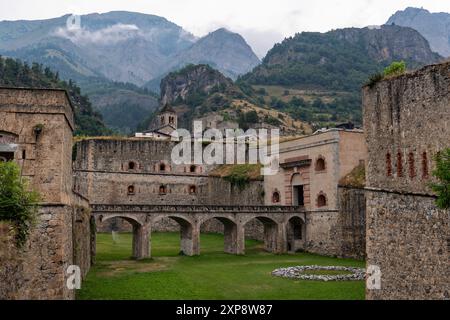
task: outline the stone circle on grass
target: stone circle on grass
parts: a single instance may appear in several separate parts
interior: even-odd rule
[[[287,278],[303,280],[332,281],[357,281],[365,279],[365,269],[361,268],[340,266],[325,266],[311,265],[309,266],[299,266],[283,268],[276,269],[272,273],[273,276],[283,277]],[[308,274],[307,271],[346,271],[350,274],[324,275]]]

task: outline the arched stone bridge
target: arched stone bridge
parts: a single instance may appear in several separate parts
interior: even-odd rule
[[[264,242],[266,250],[275,253],[285,253],[289,249],[294,251],[302,247],[304,243],[306,212],[302,207],[292,206],[225,206],[203,205],[121,205],[91,204],[92,213],[97,223],[113,218],[123,218],[133,226],[133,258],[140,259],[151,257],[151,235],[152,225],[162,218],[171,218],[180,225],[181,237],[181,251],[185,254],[191,256],[200,254],[200,228],[202,224],[211,219],[216,219],[224,224],[224,251],[233,254],[245,254],[245,225],[255,218],[264,224]]]

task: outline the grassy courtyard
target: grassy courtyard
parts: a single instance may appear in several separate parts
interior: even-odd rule
[[[258,300],[269,299],[364,299],[364,281],[350,282],[333,282],[301,281],[274,277],[270,274],[275,268],[302,265],[338,265],[364,267],[364,262],[346,259],[337,259],[302,253],[286,255],[273,255],[262,250],[262,243],[250,240],[246,242],[246,256],[236,256],[223,253],[223,236],[215,234],[201,234],[201,255],[196,257],[179,256],[179,233],[152,233],[152,259],[141,261],[131,260],[131,234],[120,234],[114,244],[111,234],[99,234],[97,240],[97,264],[93,266],[77,295],[78,299],[240,299],[254,299]]]

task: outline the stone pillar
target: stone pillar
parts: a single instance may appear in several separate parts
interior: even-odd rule
[[[278,237],[277,235],[278,231],[278,227],[275,223],[263,222],[264,226],[264,249],[269,252],[275,253],[277,252],[278,242]]]
[[[235,254],[240,255],[244,255],[245,253],[245,230],[244,225],[240,224],[237,224],[236,227],[236,250]]]
[[[94,216],[91,216],[90,219],[90,248],[91,266],[96,264],[96,254],[97,250],[96,245],[97,235],[96,224],[96,220]]]
[[[152,225],[149,223],[145,225],[144,228],[147,232],[147,242],[146,242],[148,247],[147,252],[148,252],[148,256],[146,257],[151,258],[152,256]]]
[[[133,225],[133,242],[132,246],[133,254],[133,258],[138,259],[144,259],[150,257],[149,246],[149,233],[146,227],[135,223]]]
[[[231,254],[244,254],[245,250],[245,235],[244,228],[235,224],[234,222],[230,221],[222,221],[224,225],[224,252]]]
[[[197,225],[192,225],[188,222],[183,220],[179,220],[181,236],[181,251],[184,255],[191,256],[200,255],[200,226],[196,224]]]
[[[278,228],[277,229],[276,236],[276,248],[274,252],[275,253],[280,254],[287,253],[287,239],[286,228],[286,224],[282,223],[280,223],[274,227]]]

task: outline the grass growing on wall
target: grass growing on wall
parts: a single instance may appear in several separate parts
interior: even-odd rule
[[[259,164],[242,164],[240,165],[221,165],[210,173],[211,177],[212,176],[220,177],[229,182],[234,186],[236,186],[240,189],[244,189],[248,185],[250,181],[255,180],[262,180],[261,171],[262,166]]]
[[[153,258],[142,261],[131,260],[131,234],[119,234],[117,241],[113,243],[111,234],[99,234],[97,240],[97,264],[92,268],[77,295],[79,300],[100,299],[234,299],[240,300],[253,299],[257,300],[272,299],[343,299],[360,300],[365,298],[365,281],[347,282],[324,282],[286,279],[272,276],[271,272],[276,268],[300,265],[331,265],[364,267],[365,262],[348,259],[338,259],[303,253],[294,254],[276,255],[262,251],[262,242],[246,240],[246,256],[238,256],[223,253],[223,235],[215,234],[201,234],[201,255],[196,257],[179,256],[179,233],[153,233],[151,241]]]
[[[366,165],[362,164],[354,168],[350,173],[345,176],[339,181],[339,185],[344,186],[359,188],[363,188],[365,185],[365,166]]]

